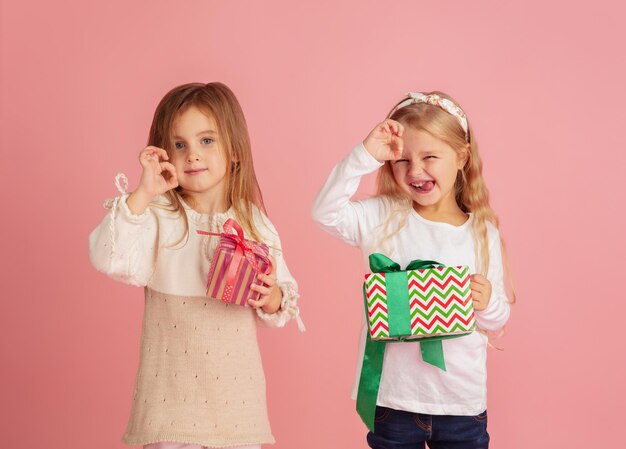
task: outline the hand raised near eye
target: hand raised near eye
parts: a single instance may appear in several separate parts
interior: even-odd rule
[[[363,143],[367,151],[376,159],[380,162],[391,160],[396,160],[400,158],[403,150],[403,144],[402,135],[404,131],[404,126],[400,123],[391,119],[387,119],[375,127],[366,138]]]
[[[149,146],[140,152],[139,157],[139,161],[143,169],[138,187],[129,196],[126,201],[129,208],[133,214],[142,215],[155,196],[162,194],[173,188],[178,187],[178,183],[175,166],[168,162],[169,157],[164,149],[153,146]]]
[[[137,190],[141,190],[143,194],[152,198],[178,186],[178,182],[175,167],[170,163],[166,161],[170,158],[165,150],[154,146],[148,146],[139,154],[139,160],[143,170]]]

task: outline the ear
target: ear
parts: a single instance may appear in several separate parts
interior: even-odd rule
[[[231,154],[231,163],[235,164],[238,163],[239,163],[239,159],[238,155],[234,154]]]
[[[465,167],[469,159],[471,154],[469,149],[469,145],[466,145],[457,152],[457,167],[460,171],[461,170]]]

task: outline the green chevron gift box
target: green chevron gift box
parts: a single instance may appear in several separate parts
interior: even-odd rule
[[[399,265],[381,254],[373,254],[370,260],[374,272],[366,275],[364,286],[370,334],[373,340],[408,340],[471,333],[476,327],[471,294],[469,266],[454,266],[446,267],[436,262],[417,260],[411,262],[405,270],[401,270]]]

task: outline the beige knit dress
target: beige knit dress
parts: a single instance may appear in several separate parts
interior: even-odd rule
[[[90,238],[90,258],[95,267],[113,277],[129,284],[145,286],[145,304],[139,366],[128,427],[123,439],[127,444],[147,444],[159,442],[191,443],[212,447],[223,447],[270,443],[274,442],[267,415],[264,375],[256,335],[256,325],[259,317],[271,325],[283,326],[290,317],[295,317],[301,327],[296,304],[297,286],[284,261],[278,237],[267,217],[257,211],[255,222],[276,261],[277,280],[284,297],[280,311],[275,314],[266,314],[247,307],[232,305],[205,296],[205,283],[209,266],[218,238],[198,235],[195,230],[222,232],[222,225],[232,212],[208,216],[198,213],[184,205],[189,222],[189,238],[174,246],[184,230],[181,218],[163,209],[150,208],[141,216],[132,215],[122,196]]]

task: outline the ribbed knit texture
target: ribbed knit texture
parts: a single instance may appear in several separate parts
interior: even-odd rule
[[[137,377],[131,416],[124,441],[129,444],[145,444],[157,441],[174,441],[192,443],[215,447],[274,442],[270,429],[266,411],[265,382],[256,336],[255,314],[253,310],[202,297],[189,297],[169,295],[146,289],[140,367]]]

